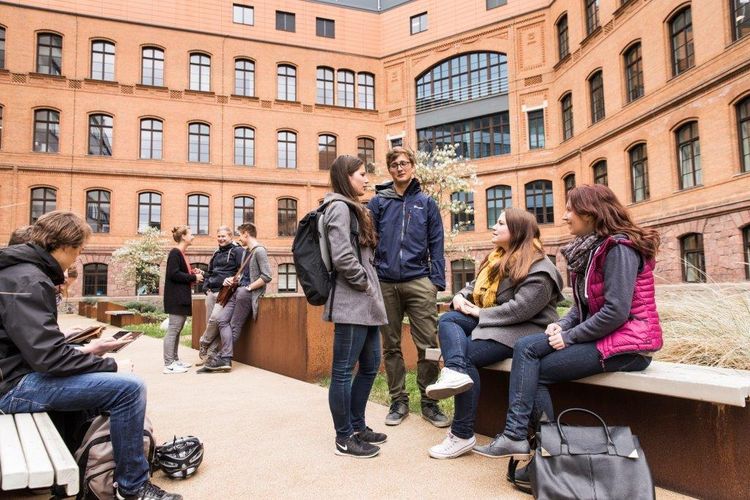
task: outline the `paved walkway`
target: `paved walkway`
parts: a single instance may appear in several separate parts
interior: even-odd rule
[[[116,356],[131,359],[148,386],[149,415],[155,427],[159,444],[175,435],[195,434],[205,442],[205,459],[197,474],[185,481],[172,481],[159,472],[153,480],[166,489],[181,493],[188,500],[224,498],[230,499],[269,498],[443,498],[459,496],[463,498],[531,498],[512,489],[504,479],[506,460],[493,460],[471,454],[452,460],[437,461],[428,457],[427,449],[441,440],[445,433],[413,414],[401,426],[386,428],[382,423],[388,408],[372,403],[367,408],[368,424],[376,430],[387,432],[389,437],[378,457],[364,461],[334,455],[334,435],[325,388],[237,363],[229,374],[195,374],[195,367],[185,374],[162,375],[162,341],[143,336]],[[91,324],[92,320],[69,315],[60,317],[61,326]],[[193,362],[197,358],[196,351],[180,346],[182,360]],[[669,499],[686,498],[660,489],[656,498]],[[485,443],[489,438],[481,437],[480,442]]]

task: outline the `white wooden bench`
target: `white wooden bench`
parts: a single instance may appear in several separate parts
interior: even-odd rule
[[[79,492],[79,470],[74,458],[70,453],[47,413],[26,414],[0,415],[0,488],[5,491],[29,488],[33,489],[48,487],[54,484],[65,487],[67,495],[74,496]]]

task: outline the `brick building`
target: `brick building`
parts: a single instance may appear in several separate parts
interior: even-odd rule
[[[458,0],[340,0],[208,0],[197,3],[136,1],[124,3],[27,0],[0,3],[0,241],[6,241],[11,230],[56,207],[85,214],[96,232],[82,257],[82,275],[76,294],[133,295],[133,284],[123,283],[109,255],[144,227],[190,224],[199,235],[190,251],[192,262],[206,264],[215,245],[213,235],[217,226],[254,220],[273,260],[273,291],[296,291],[289,249],[297,219],[317,205],[327,189],[327,166],[336,154],[357,154],[382,167],[387,148],[395,143],[425,150],[453,142],[476,165],[481,183],[474,193],[454,194],[475,207],[470,222],[455,242],[470,250],[447,256],[447,275],[456,287],[474,275],[476,263],[488,249],[489,227],[505,205],[525,207],[537,215],[549,254],[555,257],[569,236],[562,220],[566,189],[575,184],[607,182],[641,223],[658,228],[664,239],[657,272],[662,283],[701,280],[701,270],[717,281],[745,281],[750,253],[750,21],[750,6],[741,0]]]

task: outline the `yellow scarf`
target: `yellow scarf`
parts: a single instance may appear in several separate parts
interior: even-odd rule
[[[503,269],[493,281],[490,281],[490,271],[501,259],[505,252],[503,249],[499,248],[490,253],[488,260],[484,267],[480,272],[475,282],[473,293],[473,303],[482,308],[492,307],[496,305],[496,296],[499,285],[503,278]]]

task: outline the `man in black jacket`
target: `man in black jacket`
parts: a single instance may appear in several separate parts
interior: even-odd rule
[[[55,297],[56,286],[64,282],[63,271],[75,263],[91,230],[81,218],[71,212],[51,212],[39,218],[31,231],[31,243],[12,246],[0,251],[0,411],[8,414],[33,412],[98,410],[109,412],[115,463],[114,479],[118,485],[116,497],[120,499],[161,500],[182,500],[181,496],[165,492],[149,482],[149,465],[143,451],[142,437],[146,404],[146,389],[142,380],[131,373],[132,363],[100,356],[131,341],[130,337],[93,342],[79,350],[66,343],[58,325]]]

